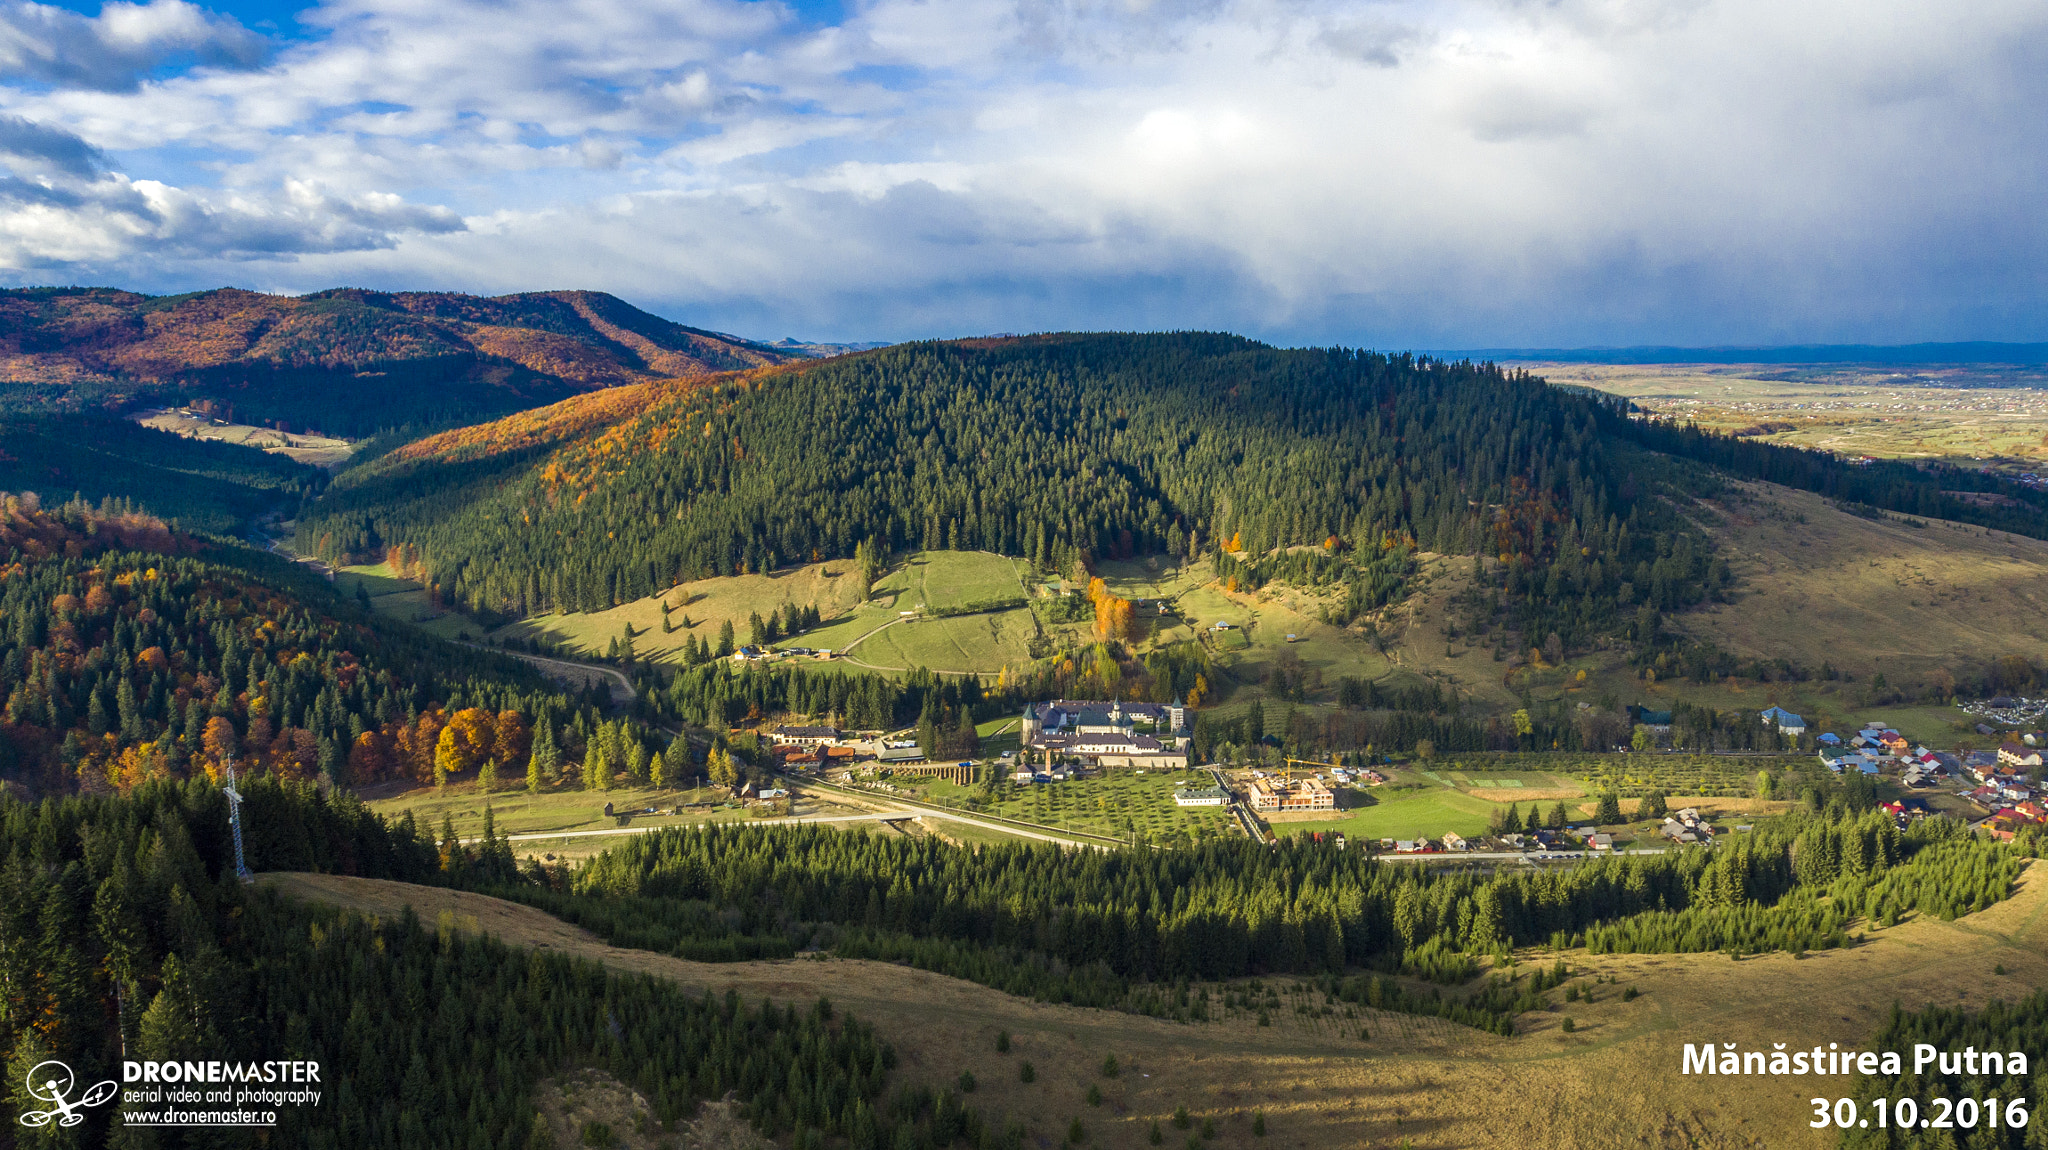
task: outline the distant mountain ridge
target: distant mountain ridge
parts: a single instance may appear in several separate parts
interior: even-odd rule
[[[490,297],[438,292],[381,292],[343,287],[294,297],[229,288],[160,298],[109,288],[32,288],[0,291],[0,410],[39,411],[121,406],[137,400],[210,401],[234,408],[239,419],[356,435],[408,424],[475,422],[599,389],[779,364],[804,355],[658,318],[601,291],[549,291]]]

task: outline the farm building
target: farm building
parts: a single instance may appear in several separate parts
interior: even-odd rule
[[[1760,721],[1765,725],[1775,724],[1780,733],[1794,736],[1803,734],[1807,727],[1802,717],[1774,705],[1760,713]]]

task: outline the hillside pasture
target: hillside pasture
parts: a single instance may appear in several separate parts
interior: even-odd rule
[[[643,659],[667,661],[680,651],[690,636],[715,646],[723,624],[731,621],[738,643],[748,642],[751,616],[757,612],[765,618],[787,605],[816,606],[828,621],[852,610],[859,601],[858,576],[851,561],[837,560],[783,569],[770,574],[729,576],[680,584],[668,591],[600,612],[547,614],[519,620],[490,633],[495,641],[539,639],[584,657],[603,656],[613,640],[622,638],[630,624],[636,652]],[[800,635],[783,641],[808,646],[832,646]],[[672,631],[663,633],[661,605],[669,604]]]
[[[1028,561],[977,551],[925,551],[908,554],[894,570],[877,583],[878,589],[901,591],[897,608],[934,612],[961,609],[975,604],[1017,600],[1025,596],[1024,581],[1030,575]]]
[[[798,959],[708,965],[616,947],[531,908],[465,892],[338,876],[277,874],[260,878],[291,894],[389,918],[411,905],[424,921],[495,935],[509,944],[586,956],[619,971],[654,974],[697,990],[802,1003],[823,993],[839,1008],[876,1024],[899,1051],[900,1077],[937,1088],[972,1070],[980,1087],[967,1101],[1025,1124],[1030,1145],[1053,1145],[1079,1116],[1094,1147],[1147,1150],[1154,1121],[1179,1145],[1193,1137],[1170,1122],[1176,1106],[1215,1122],[1214,1150],[1389,1150],[1407,1139],[1415,1147],[1487,1146],[1513,1150],[1667,1150],[1766,1145],[1778,1150],[1833,1150],[1837,1132],[1810,1129],[1809,1095],[1850,1093],[1813,1082],[1681,1074],[1681,1044],[1699,1041],[1701,1019],[1713,1020],[1713,1039],[1760,1051],[1774,1042],[1862,1049],[1896,1002],[1968,1008],[2023,996],[2048,978],[2048,883],[2037,864],[2023,874],[2015,897],[1954,922],[1913,917],[1842,950],[1765,956],[1563,954],[1577,986],[1596,990],[1595,1002],[1562,1003],[1518,1018],[1515,1036],[1503,1039],[1430,1019],[1345,1010],[1294,979],[1247,980],[1193,990],[1265,994],[1282,1002],[1263,1027],[1246,1011],[1216,1011],[1209,1022],[1186,1023],[1037,1002],[904,966],[842,959]],[[1557,956],[1533,949],[1518,954],[1520,978]],[[1123,1071],[1115,1080],[1098,1075],[1104,1054],[1116,1054]],[[1102,1108],[1089,1107],[1081,1097],[1092,1083],[1105,1095]],[[1027,1059],[1038,1069],[1035,1083],[1022,1084],[1017,1068]],[[1250,1133],[1252,1112],[1266,1116],[1267,1138]],[[993,1050],[998,1029],[1011,1034],[1010,1054]]]
[[[1020,665],[1030,660],[1029,644],[1036,630],[1031,612],[1025,608],[940,618],[917,618],[897,621],[861,640],[847,655],[848,662],[896,673],[920,667],[947,673],[976,673],[992,679],[1006,663]],[[831,646],[820,635],[818,645]]]
[[[1838,512],[1818,496],[1767,484],[1738,483],[1702,517],[1739,580],[1734,602],[1678,616],[1673,624],[1746,658],[1791,658],[1817,671],[1825,661],[1865,679],[1882,671],[1894,685],[1903,685],[1940,667],[1987,663],[2003,655],[2048,652],[2048,542],[1934,519],[1916,527],[1893,515],[1876,521]]]

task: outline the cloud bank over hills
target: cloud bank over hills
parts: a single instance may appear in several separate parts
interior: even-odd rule
[[[1753,0],[1478,2],[871,0],[820,16],[773,0],[329,1],[272,26],[176,0],[82,13],[29,2],[0,8],[0,278],[16,284],[87,282],[166,292],[225,284],[297,292],[335,284],[496,292],[571,286],[607,290],[688,322],[764,335],[854,340],[1071,327],[1225,327],[1279,340],[1424,347],[2048,339],[2048,227],[2035,205],[2048,151],[2048,9],[2025,2],[1782,5]]]

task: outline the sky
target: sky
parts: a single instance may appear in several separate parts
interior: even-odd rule
[[[289,294],[336,286],[499,293],[566,288],[602,289],[681,322],[768,339],[883,340],[1061,329],[1226,329],[1286,344],[1445,348],[2048,340],[2048,3],[1807,0],[653,0],[249,0],[0,5],[0,284],[107,284],[160,294],[228,285]]]

